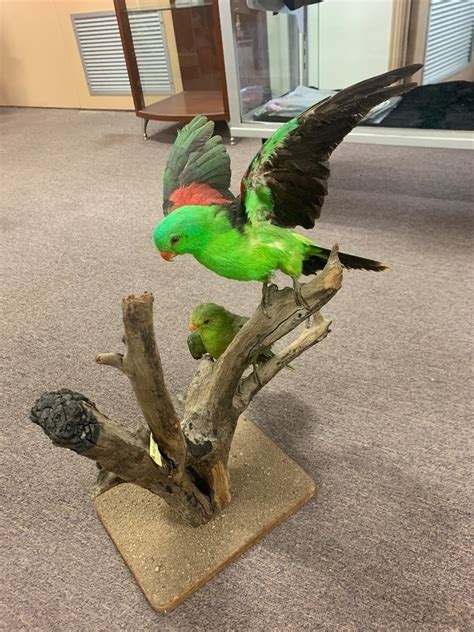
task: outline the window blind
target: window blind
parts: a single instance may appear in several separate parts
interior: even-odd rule
[[[430,7],[423,79],[424,84],[438,82],[466,68],[470,63],[472,51],[472,41],[474,21],[474,0],[431,0]]]
[[[92,14],[76,14],[71,16],[89,89],[91,95],[131,94],[130,86],[115,12],[102,12]],[[169,94],[174,93],[166,43],[160,11],[155,10],[129,11],[129,19],[143,91],[147,94]]]

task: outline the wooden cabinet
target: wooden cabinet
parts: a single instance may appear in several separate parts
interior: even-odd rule
[[[176,46],[182,90],[157,102],[146,105],[135,50],[139,35],[132,32],[130,25],[130,13],[141,9],[131,0],[114,0],[114,4],[132,92],[136,115],[143,119],[143,137],[147,139],[147,125],[150,120],[158,120],[184,122],[191,120],[195,115],[202,114],[213,120],[229,120],[229,113],[219,17],[218,0],[190,0],[186,2],[175,0],[168,2],[146,2],[146,10],[157,10],[170,13],[171,20],[167,20],[168,28],[172,28]]]

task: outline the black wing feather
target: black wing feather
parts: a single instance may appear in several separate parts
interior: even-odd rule
[[[273,205],[270,215],[263,199],[261,215],[252,208],[252,218],[267,219],[283,227],[301,226],[311,229],[319,215],[328,191],[329,165],[328,160],[331,154],[344,138],[369,112],[376,105],[392,97],[400,95],[415,87],[415,83],[391,86],[395,82],[409,77],[423,66],[416,64],[393,70],[351,86],[308,109],[298,119],[298,125],[288,133],[270,155],[265,150],[265,144],[252,162],[242,182],[242,200],[241,213],[250,210],[244,208],[247,194],[251,191],[258,193],[263,188],[270,188]]]

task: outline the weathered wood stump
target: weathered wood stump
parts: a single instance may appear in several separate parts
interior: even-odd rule
[[[329,301],[341,286],[342,270],[335,246],[324,270],[302,286],[302,294],[307,306],[297,306],[293,289],[270,287],[270,304],[265,312],[261,303],[218,361],[202,359],[186,393],[182,418],[178,417],[165,383],[153,325],[153,296],[147,293],[122,299],[125,353],[100,353],[95,357],[98,363],[118,368],[129,378],[146,422],[133,432],[107,417],[85,396],[68,389],[42,394],[31,410],[31,420],[40,425],[54,443],[96,461],[101,470],[95,489],[95,495],[123,482],[132,482],[163,498],[180,516],[193,526],[205,524],[231,502],[228,466],[229,453],[238,419],[261,388],[299,355],[327,336],[330,323],[319,314],[321,307]],[[307,323],[298,338],[264,364],[246,375],[251,357],[261,348],[269,347],[303,323]],[[161,464],[150,457],[150,433],[161,454]]]

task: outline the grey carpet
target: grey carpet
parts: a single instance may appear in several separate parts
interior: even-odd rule
[[[187,256],[165,264],[153,249],[149,233],[161,215],[161,176],[175,127],[150,123],[155,136],[147,143],[141,141],[138,122],[131,113],[5,109],[1,111],[2,165],[3,376],[3,561],[2,618],[4,630],[363,630],[468,630],[469,497],[468,440],[469,382],[466,368],[469,352],[469,223],[472,155],[468,152],[345,144],[334,153],[330,195],[315,234],[324,246],[337,241],[347,251],[390,261],[394,269],[390,274],[346,273],[342,290],[323,313],[334,320],[330,337],[295,363],[296,373],[284,372],[255,400],[250,416],[313,476],[319,488],[316,498],[169,615],[157,615],[149,607],[96,517],[87,493],[97,472],[93,463],[55,446],[28,419],[29,406],[42,391],[67,386],[87,394],[109,415],[126,422],[139,415],[128,383],[113,369],[94,365],[95,351],[121,350],[120,297],[150,289],[156,296],[156,328],[169,387],[176,393],[190,377],[195,365],[185,346],[187,313],[197,302],[213,300],[248,315],[259,297],[259,285],[221,280]],[[260,143],[245,139],[230,149],[236,182]]]

